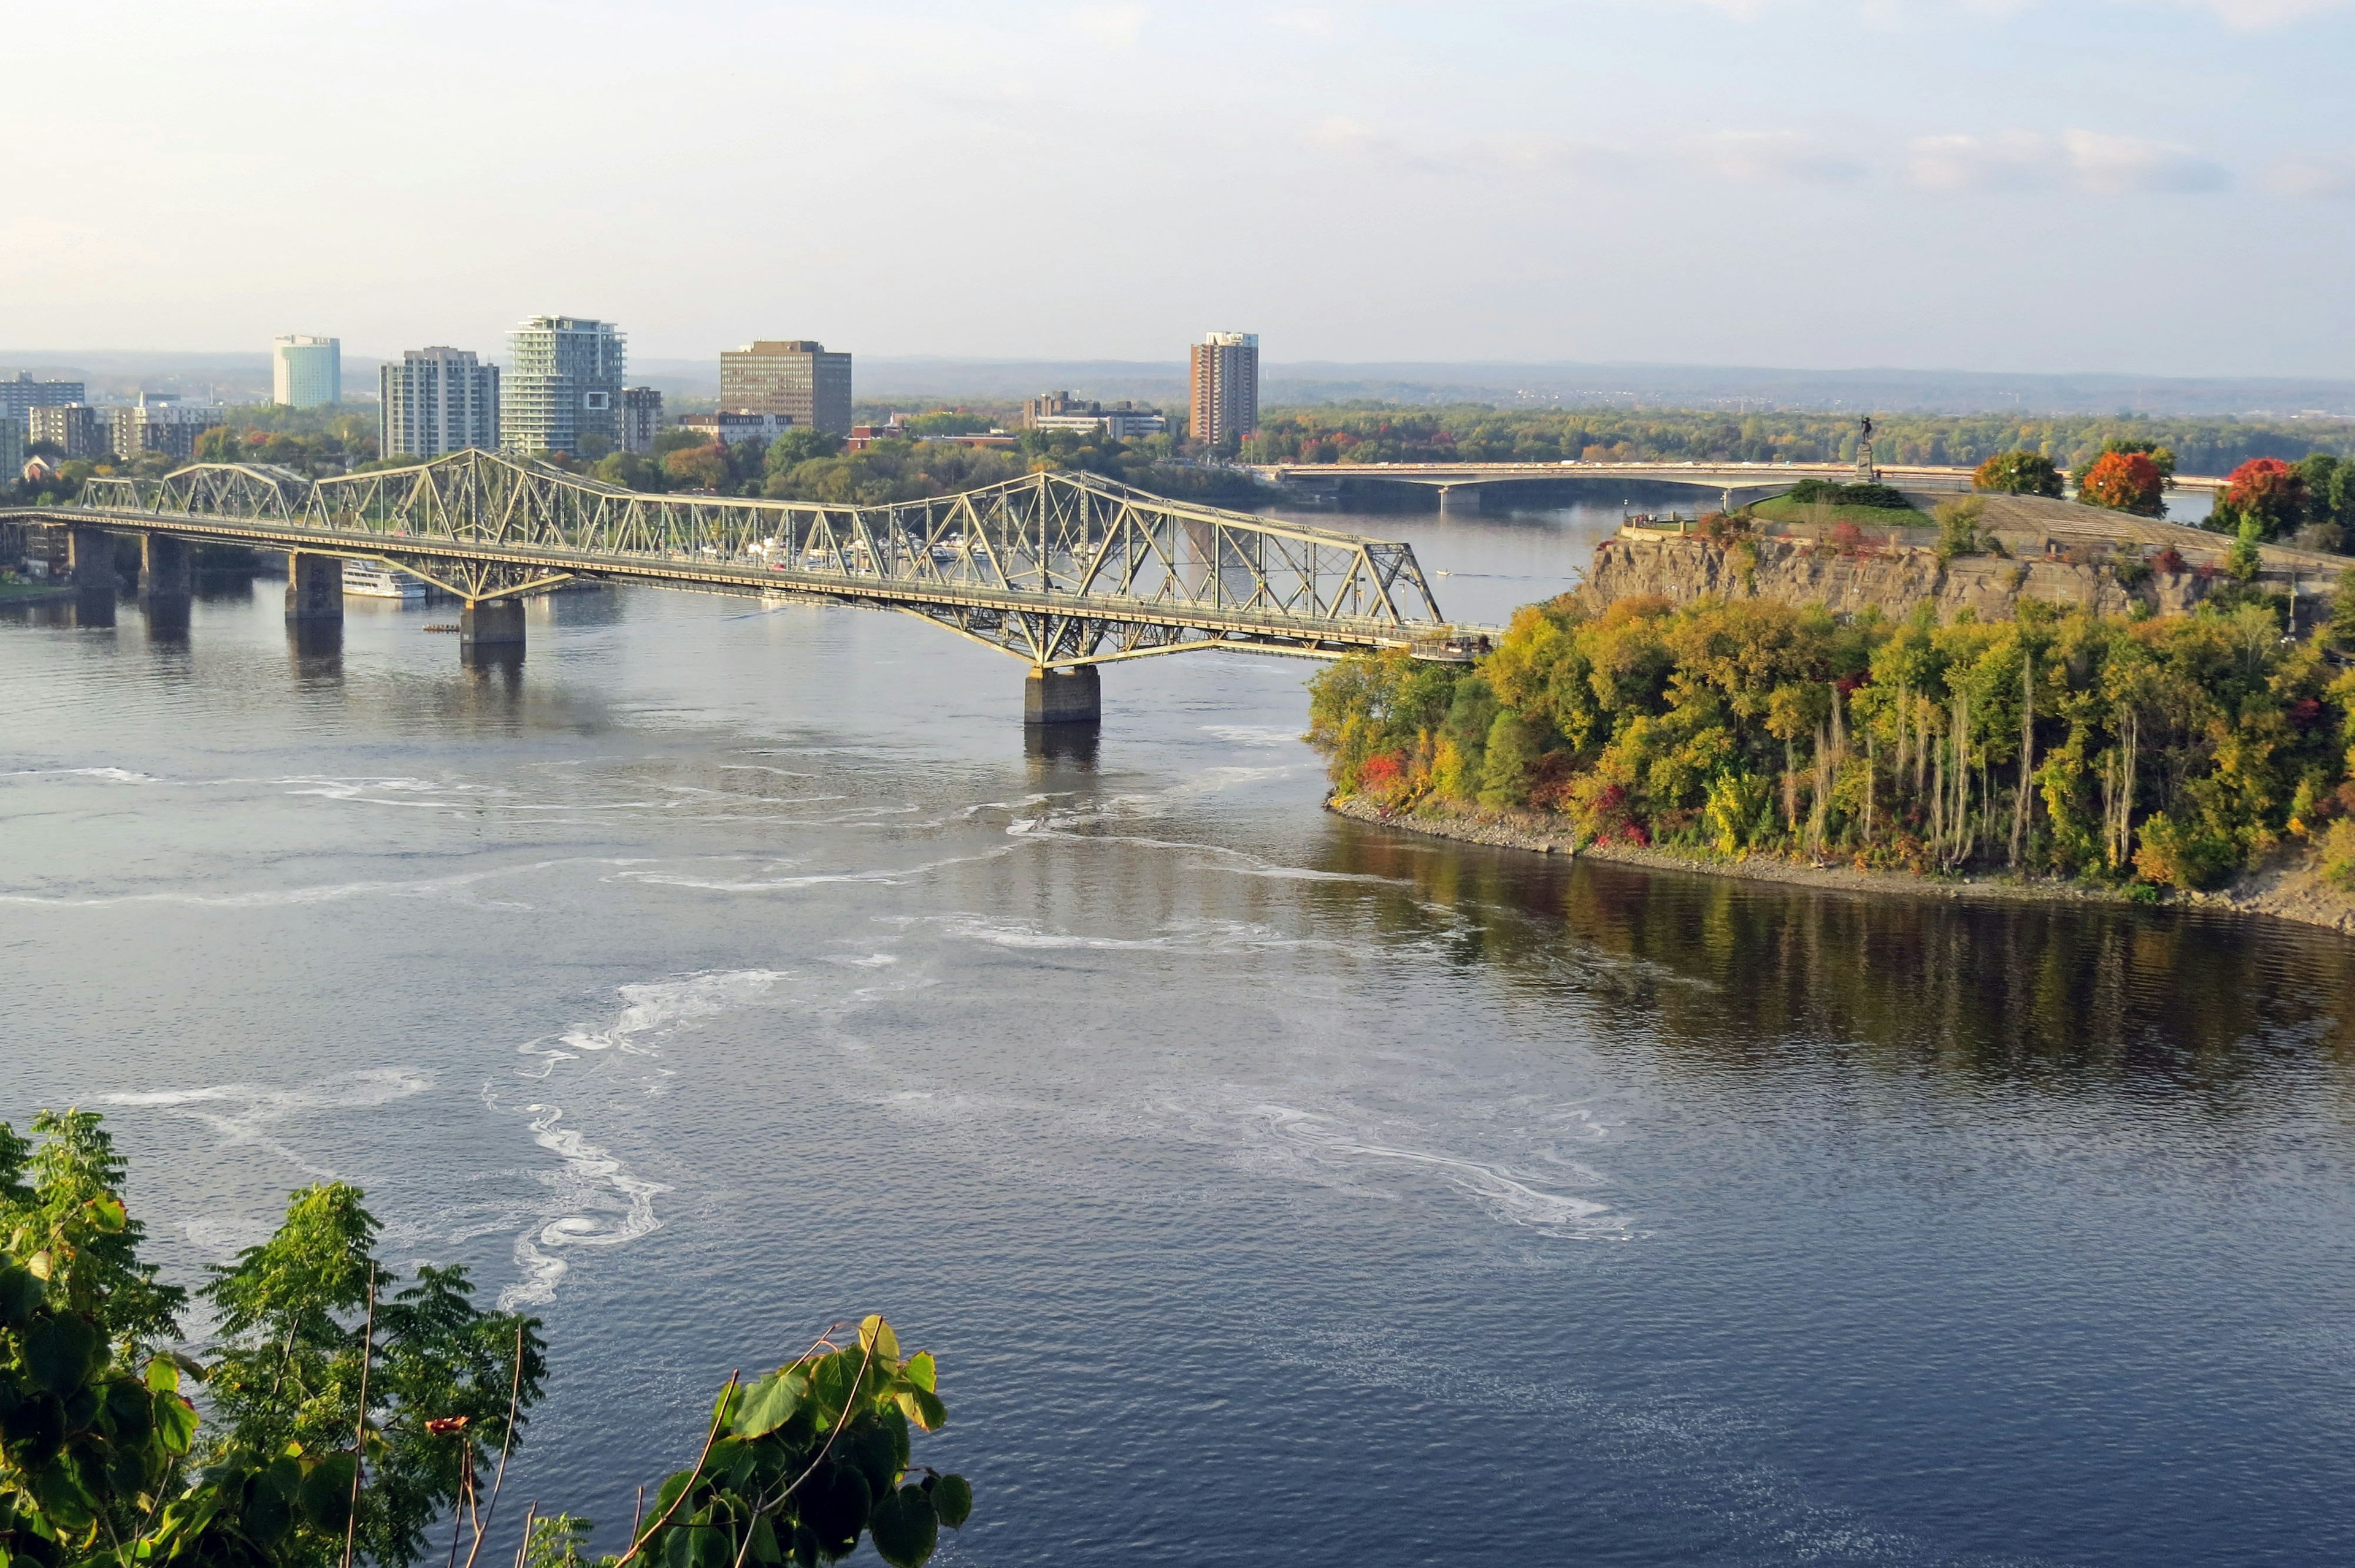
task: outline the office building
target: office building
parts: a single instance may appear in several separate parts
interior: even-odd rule
[[[227,422],[218,405],[182,403],[175,394],[142,391],[134,404],[104,409],[109,423],[108,445],[112,454],[124,459],[148,453],[161,453],[182,463],[192,458],[197,439],[205,430],[218,427]]]
[[[647,387],[623,389],[620,414],[620,445],[623,451],[641,455],[652,454],[655,438],[662,427],[664,404],[662,394],[655,389]]]
[[[32,408],[24,423],[29,443],[48,443],[57,448],[60,458],[96,461],[110,454],[112,429],[103,411],[77,401],[58,406]]]
[[[501,443],[510,451],[579,453],[584,439],[601,443],[606,451],[618,445],[620,408],[624,363],[624,335],[612,323],[559,315],[529,317],[510,334],[508,363],[503,383],[500,416]]]
[[[724,410],[773,413],[791,420],[796,427],[847,436],[851,429],[852,355],[826,352],[819,342],[805,340],[761,340],[721,355],[719,406]]]
[[[765,446],[794,427],[792,419],[772,413],[740,411],[725,411],[683,416],[678,425],[703,434],[710,443],[732,445],[753,441]]]
[[[339,338],[287,334],[272,340],[273,402],[279,406],[304,409],[341,404],[342,397]]]
[[[494,450],[499,445],[500,372],[496,366],[478,363],[475,354],[443,346],[405,351],[400,361],[384,363],[379,368],[380,449],[383,455],[429,458],[470,448]]]
[[[1124,400],[1109,405],[1074,399],[1068,391],[1046,392],[1025,403],[1025,425],[1035,430],[1103,433],[1112,439],[1122,440],[1166,432],[1168,424],[1159,411]]]
[[[0,379],[0,421],[25,429],[28,414],[34,410],[82,402],[86,395],[82,382],[58,380],[35,380],[30,372],[20,372],[12,379]]]
[[[1252,434],[1258,424],[1259,348],[1256,334],[1212,331],[1191,348],[1191,438],[1215,448]]]

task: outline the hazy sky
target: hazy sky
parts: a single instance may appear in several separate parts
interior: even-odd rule
[[[703,357],[752,336],[813,336],[860,353],[1169,359],[1209,326],[1258,331],[1270,359],[1600,359],[1743,364],[2355,376],[2355,0],[1574,0],[1437,4],[762,4],[115,3],[6,4],[0,24],[30,52],[7,85],[21,176],[0,214],[0,348],[261,348],[275,331],[330,332],[358,354],[444,342],[496,353],[520,315],[561,311],[619,321],[639,357]]]

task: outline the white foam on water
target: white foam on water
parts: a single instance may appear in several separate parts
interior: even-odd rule
[[[515,911],[530,909],[528,902],[473,898],[467,891],[485,881],[571,865],[627,866],[640,863],[640,858],[600,858],[546,860],[410,880],[375,880],[218,894],[165,891],[77,898],[58,898],[24,894],[0,894],[0,903],[59,908],[101,908],[146,903],[225,909],[257,909],[302,906],[372,896],[453,899],[481,908]]]
[[[613,880],[692,890],[735,893],[761,893],[840,883],[868,883],[897,886],[949,867],[994,859],[1012,852],[1018,846],[1001,846],[973,855],[954,856],[905,867],[884,867],[839,871],[806,872],[789,876],[724,879],[665,871],[628,871]],[[781,860],[767,863],[782,867],[803,864],[798,860]]]
[[[1231,743],[1263,748],[1281,748],[1300,744],[1300,737],[1295,731],[1285,727],[1239,725],[1203,725],[1199,727],[1201,731]]]
[[[0,777],[10,778],[58,777],[83,777],[121,784],[158,784],[166,782],[145,773],[115,767],[105,766],[72,768],[14,770],[0,773]]]
[[[1186,920],[1168,923],[1155,936],[1122,937],[1050,931],[1028,923],[975,913],[955,913],[914,918],[953,938],[1012,949],[1165,952],[1180,955],[1229,954],[1241,951],[1293,948],[1336,948],[1343,945],[1323,939],[1295,937],[1263,923],[1222,920]]]
[[[279,1124],[321,1112],[368,1108],[422,1093],[433,1087],[435,1076],[428,1071],[376,1068],[299,1088],[248,1083],[110,1094],[101,1103],[122,1107],[160,1109],[211,1126],[227,1145],[251,1145],[276,1155],[320,1180],[336,1179],[336,1171],[307,1157],[269,1132]]]
[[[626,1006],[613,1022],[601,1030],[579,1025],[559,1036],[564,1045],[581,1051],[616,1051],[626,1054],[659,1055],[656,1040],[686,1025],[766,997],[787,975],[781,971],[742,970],[699,974],[675,980],[626,985],[617,988]]]
[[[621,1247],[662,1227],[654,1201],[675,1189],[634,1173],[623,1158],[565,1122],[565,1108],[539,1098],[520,1107],[535,1144],[557,1157],[559,1168],[541,1178],[553,1196],[521,1216],[510,1211],[489,1222],[471,1227],[453,1239],[504,1229],[520,1218],[528,1221],[513,1243],[518,1278],[500,1292],[499,1304],[504,1310],[551,1302],[570,1264],[561,1253],[571,1247]],[[705,972],[618,987],[621,1010],[601,1026],[576,1024],[549,1042],[548,1036],[517,1047],[517,1054],[539,1061],[539,1071],[522,1074],[545,1083],[566,1062],[625,1057],[661,1058],[665,1042],[724,1013],[786,999],[780,988],[792,974],[763,968]],[[493,1085],[485,1086],[485,1104],[500,1110]],[[669,1076],[672,1070],[656,1065],[655,1077]]]
[[[568,1247],[623,1245],[660,1229],[662,1222],[653,1208],[655,1197],[672,1192],[671,1187],[633,1176],[619,1159],[574,1131],[561,1126],[562,1108],[534,1103],[524,1107],[535,1143],[557,1156],[563,1166],[552,1183],[564,1212],[517,1236],[513,1253],[521,1276],[501,1291],[497,1305],[504,1311],[550,1302],[570,1264],[559,1253]],[[612,1198],[620,1198],[623,1207],[618,1216],[612,1212]]]
[[[1274,1133],[1330,1157],[1401,1162],[1434,1170],[1500,1221],[1553,1237],[1583,1239],[1625,1233],[1625,1222],[1602,1202],[1537,1189],[1502,1166],[1435,1150],[1403,1147],[1361,1140],[1331,1116],[1278,1104],[1263,1104],[1251,1107],[1251,1114],[1264,1120]],[[1591,1179],[1600,1179],[1595,1172],[1564,1163],[1563,1168]]]

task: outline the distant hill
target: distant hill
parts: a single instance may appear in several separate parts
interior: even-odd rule
[[[1362,401],[1415,404],[1476,402],[1512,406],[1953,413],[1987,412],[2355,418],[2355,379],[2139,377],[2107,373],[2045,374],[1882,368],[1810,370],[1765,368],[1555,363],[1269,361],[1263,370],[1263,405],[1272,407]],[[1181,405],[1188,390],[1183,361],[1011,359],[858,356],[855,389],[861,401],[1011,400],[1061,389],[1087,398]],[[263,352],[0,351],[0,373],[82,379],[100,400],[125,399],[143,388],[240,402],[266,400],[270,392],[269,357]],[[718,396],[717,355],[703,359],[633,357],[629,378],[682,401],[706,401]],[[379,359],[346,350],[346,394],[355,401],[373,399]]]

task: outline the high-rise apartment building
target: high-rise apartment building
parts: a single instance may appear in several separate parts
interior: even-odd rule
[[[547,315],[527,319],[510,334],[508,363],[504,379],[500,414],[501,444],[512,451],[579,453],[582,440],[594,437],[610,448],[618,444],[624,359],[624,335],[613,324],[584,318]]]
[[[273,403],[282,406],[303,409],[340,404],[342,398],[339,338],[286,334],[272,340]]]
[[[1256,334],[1213,331],[1191,347],[1191,438],[1216,446],[1251,435],[1258,427],[1259,359],[1258,338]]]
[[[85,388],[82,382],[59,380],[35,380],[29,372],[21,371],[12,379],[0,379],[0,420],[21,428],[26,426],[28,414],[35,409],[58,407],[84,401]]]
[[[0,421],[0,486],[12,485],[18,482],[27,460],[27,429],[12,422]]]
[[[759,340],[720,356],[720,410],[766,413],[790,418],[795,427],[847,436],[851,429],[852,356],[847,353],[827,353],[819,342],[805,340]]]
[[[108,449],[116,456],[127,458],[144,453],[159,453],[184,463],[192,457],[196,442],[202,432],[226,423],[218,405],[182,403],[176,395],[142,390],[135,404],[104,409],[109,422]]]
[[[58,448],[62,458],[95,461],[110,454],[112,428],[102,411],[79,401],[57,406],[36,407],[29,411],[24,426],[30,443],[48,443]]]
[[[620,444],[623,451],[640,455],[652,454],[655,438],[662,427],[664,404],[661,391],[651,387],[625,388],[623,391],[620,421]]]
[[[379,368],[380,449],[383,455],[429,458],[469,448],[495,450],[500,442],[500,372],[496,366],[478,363],[475,354],[443,346],[405,351],[400,362],[386,362]]]

